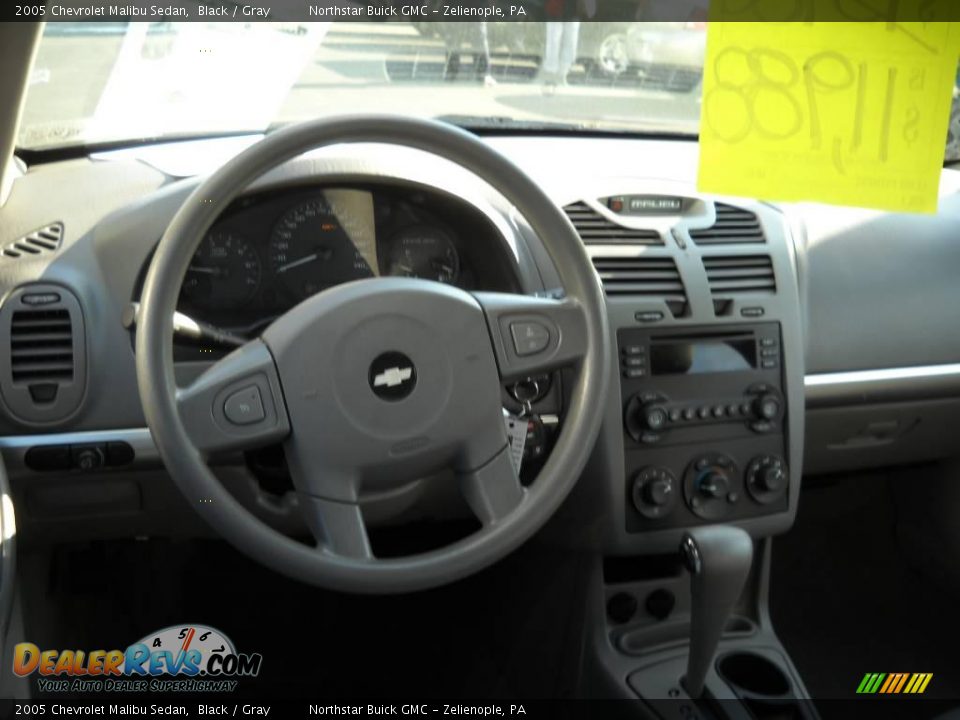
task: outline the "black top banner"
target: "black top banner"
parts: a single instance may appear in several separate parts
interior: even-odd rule
[[[953,0],[368,0],[272,0],[205,2],[197,0],[162,0],[126,2],[109,2],[102,0],[26,0],[0,4],[0,21],[84,22],[289,22],[300,23],[337,21],[504,22],[583,21],[587,22],[660,21],[874,22],[923,22],[960,20],[960,4]]]

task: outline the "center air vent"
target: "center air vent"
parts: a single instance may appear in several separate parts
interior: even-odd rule
[[[58,222],[36,230],[13,242],[7,244],[0,248],[0,258],[9,258],[13,259],[33,257],[56,250],[60,246],[63,236],[63,224]]]
[[[0,362],[0,390],[6,409],[19,420],[31,424],[63,420],[76,410],[83,396],[86,377],[84,323],[79,303],[74,295],[62,287],[49,285],[30,285],[12,292],[0,308],[0,353],[8,353],[8,362]]]
[[[765,243],[765,238],[760,223],[756,215],[744,209],[721,203],[715,203],[716,219],[713,225],[708,228],[690,231],[691,238],[698,245],[742,244],[747,243]]]
[[[662,241],[658,231],[651,229],[640,229],[625,227],[603,216],[583,202],[578,202],[566,206],[564,210],[568,216],[585,244],[620,244],[643,245],[661,245]]]
[[[684,286],[673,258],[635,257],[592,257],[593,262],[608,296],[629,296],[664,300],[674,318],[685,316],[687,309],[687,298]]]
[[[777,290],[772,260],[767,255],[745,255],[743,256],[704,256],[703,261],[716,315],[722,315],[728,313],[732,297],[742,294],[773,293]]]

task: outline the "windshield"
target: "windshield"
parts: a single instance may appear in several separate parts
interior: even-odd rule
[[[447,119],[469,127],[546,128],[697,134],[705,40],[705,22],[594,22],[541,22],[187,23],[47,23],[30,80],[18,143],[21,148],[36,149],[172,136],[258,131],[287,122],[350,112],[387,112]]]

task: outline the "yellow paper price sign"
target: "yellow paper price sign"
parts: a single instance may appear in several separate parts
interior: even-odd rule
[[[708,29],[700,130],[699,189],[706,192],[791,201],[805,200],[910,212],[935,212],[958,56],[956,23],[866,22],[711,22]]]

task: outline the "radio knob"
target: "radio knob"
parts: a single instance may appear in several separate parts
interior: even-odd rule
[[[641,410],[643,422],[647,429],[654,431],[662,430],[666,424],[668,419],[667,411],[661,405],[646,405]]]
[[[776,395],[770,394],[762,394],[753,402],[753,409],[756,416],[764,420],[771,421],[777,418],[780,413],[781,404],[779,399]]]
[[[625,429],[632,439],[638,443],[656,442],[661,438],[660,432],[667,429],[669,417],[668,412],[663,403],[668,401],[663,395],[652,394],[634,395],[627,403],[624,413],[624,423]]]

